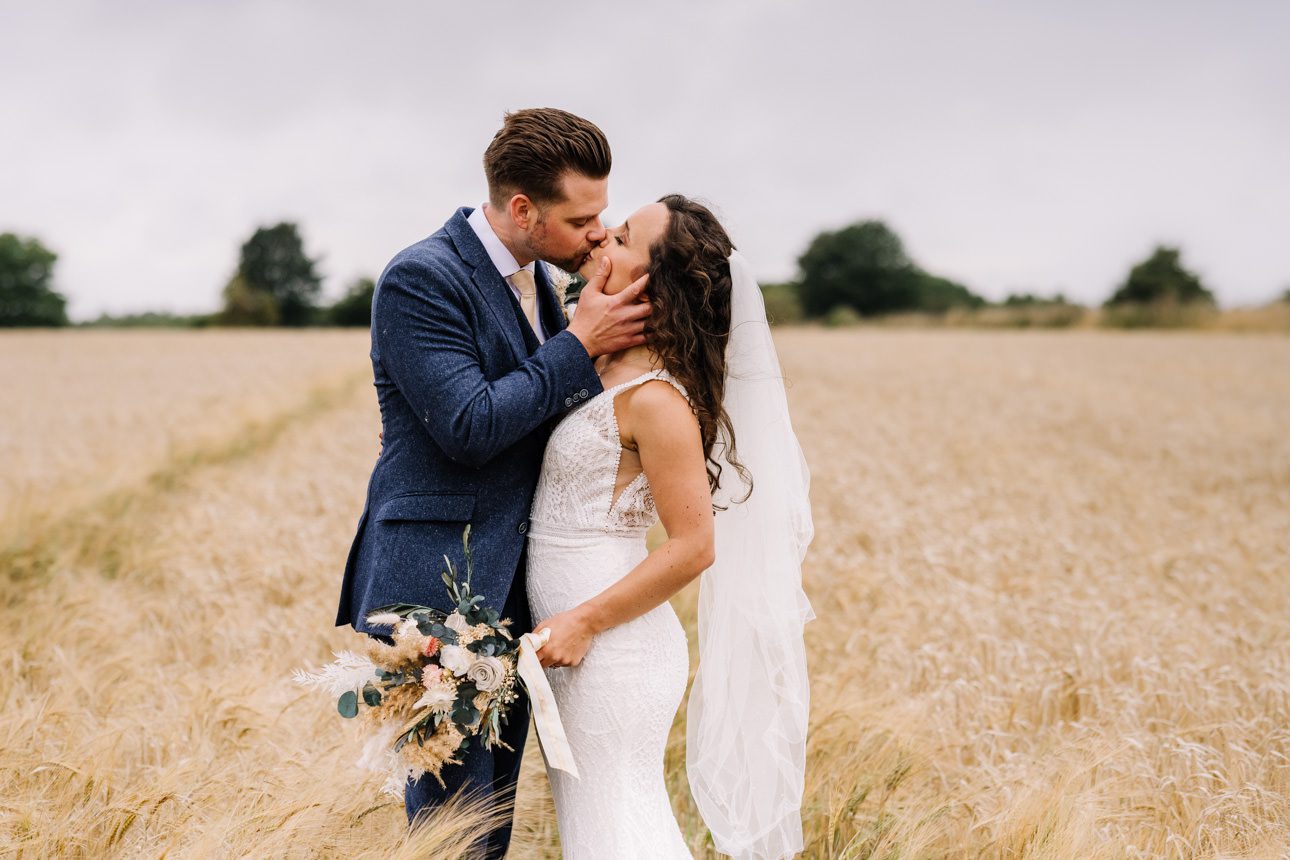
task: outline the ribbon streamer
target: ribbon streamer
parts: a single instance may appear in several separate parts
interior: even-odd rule
[[[544,636],[536,636],[532,633],[522,634],[517,664],[517,670],[528,691],[538,734],[539,746],[549,767],[565,771],[575,778],[580,778],[558,711],[553,694],[536,652],[544,645],[549,637],[549,630],[543,630]]]

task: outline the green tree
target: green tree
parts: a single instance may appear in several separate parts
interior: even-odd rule
[[[277,322],[287,326],[302,326],[314,322],[317,314],[315,304],[321,290],[321,278],[316,270],[316,262],[306,254],[296,223],[283,222],[271,227],[261,227],[242,245],[237,276],[241,282],[234,291],[235,297],[257,305],[260,299],[248,299],[240,293],[242,289],[268,296],[276,309]]]
[[[223,290],[224,307],[218,318],[219,324],[234,326],[273,326],[279,324],[280,318],[278,306],[272,295],[265,291],[252,288],[241,273],[233,276]]]
[[[768,320],[771,325],[790,324],[801,322],[804,317],[804,311],[799,294],[799,285],[793,281],[782,283],[767,283],[760,285]]]
[[[1024,307],[1033,306],[1066,305],[1071,304],[1064,293],[1060,292],[1051,297],[1029,293],[1010,293],[1000,304],[1005,307]]]
[[[1147,259],[1133,267],[1124,282],[1103,305],[1107,307],[1128,304],[1147,304],[1165,302],[1181,304],[1199,303],[1214,305],[1214,297],[1195,274],[1182,267],[1179,248],[1160,245]]]
[[[93,328],[188,328],[201,327],[209,322],[209,314],[177,314],[167,311],[146,311],[113,315],[104,313],[94,319],[77,324],[82,327]]]
[[[800,295],[805,313],[818,318],[839,306],[848,306],[862,314],[875,314],[911,308],[915,303],[915,285],[917,273],[898,236],[881,221],[870,220],[856,223],[835,231],[819,233],[798,260],[801,272]]]
[[[962,285],[922,270],[910,259],[899,236],[881,221],[871,220],[855,223],[840,230],[818,234],[798,260],[801,274],[798,292],[805,314],[819,318],[839,307],[850,307],[864,316],[903,311],[925,311],[939,313],[958,307],[981,307],[986,301]]]
[[[988,304],[984,298],[973,293],[966,287],[954,281],[920,271],[915,282],[915,301],[917,310],[940,313],[956,308],[978,308]]]
[[[57,255],[42,245],[38,239],[21,237],[12,233],[0,234],[0,326],[64,326],[68,324],[66,312],[66,299],[52,288],[53,269]]]
[[[369,326],[371,322],[371,308],[375,285],[371,278],[359,278],[352,283],[346,294],[328,309],[327,318],[333,324],[339,326]]]

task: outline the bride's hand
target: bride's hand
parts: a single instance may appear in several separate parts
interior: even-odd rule
[[[575,609],[551,616],[535,627],[534,634],[540,636],[543,630],[550,629],[550,639],[536,652],[543,667],[578,666],[588,650],[592,638],[596,632],[589,620]]]

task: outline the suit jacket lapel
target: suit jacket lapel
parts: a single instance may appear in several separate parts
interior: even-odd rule
[[[489,260],[485,264],[476,268],[472,279],[487,301],[495,319],[504,331],[508,343],[517,362],[523,362],[529,354],[524,342],[523,334],[518,325],[513,306],[513,298],[510,294],[510,287]]]
[[[515,317],[509,286],[492,263],[483,245],[467,221],[470,211],[467,207],[462,207],[450,218],[445,227],[463,260],[474,268],[472,280],[487,303],[497,324],[503,331],[517,363],[522,363],[529,355]]]

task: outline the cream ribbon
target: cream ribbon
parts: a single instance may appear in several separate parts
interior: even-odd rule
[[[575,778],[580,778],[558,711],[553,694],[536,652],[550,639],[550,628],[537,635],[530,633],[522,634],[517,663],[517,670],[528,690],[541,750],[547,763],[550,767],[568,772]]]

